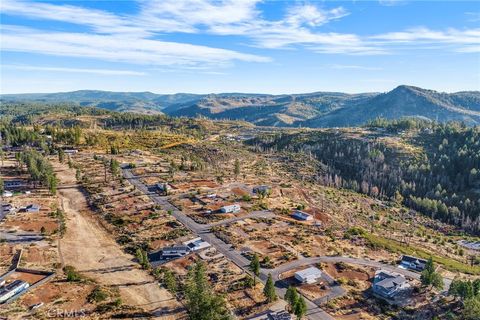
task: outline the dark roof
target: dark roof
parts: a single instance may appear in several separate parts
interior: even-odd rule
[[[427,260],[411,256],[405,255],[402,256],[402,261],[408,262],[410,263],[419,261],[418,262],[425,264],[427,261]]]
[[[288,312],[284,311],[281,311],[277,312],[272,312],[268,313],[268,318],[271,320],[291,320],[292,318],[292,317]]]

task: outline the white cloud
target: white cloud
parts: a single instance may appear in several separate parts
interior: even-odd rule
[[[101,59],[111,61],[118,61],[130,63],[161,65],[194,65],[199,64],[224,65],[234,60],[239,60],[253,62],[267,62],[268,58],[250,54],[245,54],[230,50],[214,48],[205,46],[138,38],[132,36],[115,34],[109,35],[61,32],[50,32],[27,28],[8,26],[2,26],[2,37],[1,41],[2,49],[6,51],[28,52],[52,55]]]
[[[28,71],[65,72],[66,73],[82,73],[104,75],[125,75],[142,76],[147,74],[142,72],[127,70],[98,69],[71,68],[59,67],[32,66],[30,65],[3,65],[2,67],[8,69]]]
[[[2,13],[24,16],[31,18],[59,21],[87,26],[92,31],[83,33],[45,31],[32,29],[17,31],[11,26],[4,27],[2,33],[2,50],[33,52],[45,54],[93,58],[106,60],[157,65],[195,66],[202,65],[207,67],[229,65],[232,61],[267,62],[270,58],[221,48],[158,40],[166,33],[206,34],[217,36],[241,36],[247,39],[241,42],[254,47],[272,49],[301,47],[315,52],[328,54],[369,55],[388,54],[399,50],[422,49],[444,49],[456,52],[478,52],[480,29],[469,29],[461,30],[451,29],[440,31],[422,27],[384,34],[368,35],[322,31],[322,26],[350,14],[342,7],[325,8],[316,4],[306,3],[288,5],[283,18],[272,20],[266,19],[257,7],[259,0],[182,0],[139,0],[138,12],[134,14],[115,14],[105,11],[70,5],[61,5],[37,2],[1,0]],[[383,4],[398,4],[400,1],[383,1]]]

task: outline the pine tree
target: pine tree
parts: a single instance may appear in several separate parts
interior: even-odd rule
[[[302,319],[305,314],[306,314],[307,310],[307,305],[305,299],[302,297],[304,296],[300,296],[294,307],[294,313],[297,317],[297,319]]]
[[[295,287],[291,286],[289,286],[285,295],[284,298],[287,302],[289,307],[289,310],[293,312],[295,310],[295,306],[297,303],[299,299],[299,296]]]
[[[254,287],[256,284],[256,277],[258,277],[260,273],[260,264],[259,259],[257,254],[255,253],[253,256],[249,266],[249,268],[252,272],[254,275]]]
[[[266,298],[268,303],[270,303],[277,300],[277,297],[272,276],[273,275],[269,274],[263,292]]]
[[[443,289],[443,280],[441,276],[435,270],[433,259],[430,257],[427,262],[424,270],[421,275],[421,281],[422,285],[427,286],[432,286],[438,289]]]

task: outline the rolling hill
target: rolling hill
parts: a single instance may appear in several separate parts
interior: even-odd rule
[[[174,94],[157,94],[149,92],[114,92],[91,90],[84,90],[62,93],[36,94],[14,94],[1,96],[2,103],[34,102],[43,103],[71,103],[83,106],[93,106],[118,111],[132,111],[146,113],[163,113],[178,117],[196,117],[200,116],[215,119],[245,120],[263,126],[324,127],[334,127],[357,126],[378,117],[393,119],[404,117],[417,117],[440,121],[462,121],[470,125],[480,125],[480,91],[469,91],[453,93],[443,93],[411,86],[402,85],[386,93],[371,93],[351,94],[332,92],[319,92],[303,94],[288,94],[278,95],[241,93],[199,94],[178,93]]]

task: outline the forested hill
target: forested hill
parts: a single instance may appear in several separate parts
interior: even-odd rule
[[[459,121],[471,125],[480,125],[480,92],[476,91],[451,93],[445,93],[409,86],[400,86],[386,93],[370,93],[350,94],[335,92],[318,92],[302,94],[282,94],[278,95],[239,93],[205,94],[156,94],[149,92],[112,92],[89,90],[61,93],[37,94],[0,95],[1,104],[16,103],[48,103],[53,104],[64,103],[103,108],[116,111],[131,111],[151,114],[162,113],[178,117],[204,117],[214,119],[244,120],[262,126],[301,127],[344,127],[361,125],[378,117],[397,119],[404,117],[424,118],[440,122]]]
[[[480,127],[470,128],[456,124],[439,124],[415,120],[402,120],[390,122],[385,120],[371,122],[369,128],[336,130],[308,131],[292,134],[279,134],[267,135],[248,142],[262,151],[277,150],[290,153],[305,152],[310,153],[326,165],[324,171],[318,173],[316,180],[325,185],[352,189],[375,197],[386,198],[403,203],[409,207],[427,215],[464,228],[475,233],[480,233]]]

